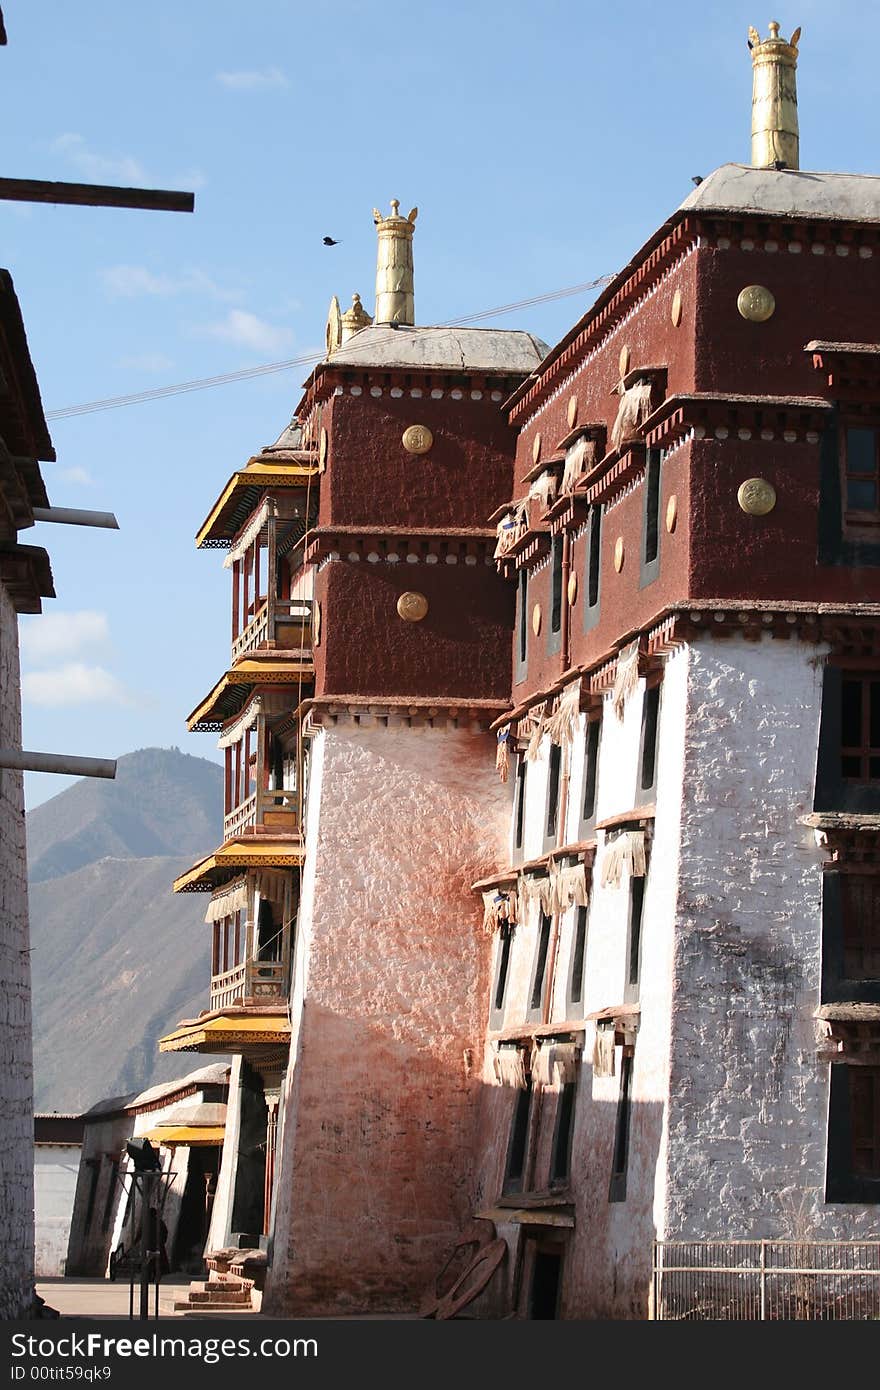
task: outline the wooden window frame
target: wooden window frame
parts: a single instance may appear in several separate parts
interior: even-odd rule
[[[880,416],[871,414],[865,418],[843,416],[838,425],[838,451],[840,474],[842,524],[845,537],[852,539],[880,540]],[[851,474],[848,468],[848,432],[856,429],[871,430],[874,434],[874,474]],[[848,482],[867,481],[870,477],[876,489],[877,505],[874,509],[851,508],[848,503]]]
[[[875,746],[870,743],[871,702],[870,689],[871,684],[880,685],[880,671],[865,671],[854,668],[841,667],[840,776],[842,781],[861,785],[880,784],[880,770],[876,776],[871,775],[870,765],[872,760],[880,761],[880,745]],[[847,683],[859,683],[861,690],[860,728],[861,740],[858,745],[844,744],[843,714],[843,686]],[[860,770],[857,776],[843,772],[843,762],[846,757],[859,758]]]

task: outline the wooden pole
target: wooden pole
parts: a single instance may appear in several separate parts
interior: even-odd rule
[[[0,199],[5,200],[86,206],[119,207],[147,210],[194,212],[194,194],[190,192],[73,183],[14,178],[0,178]]]

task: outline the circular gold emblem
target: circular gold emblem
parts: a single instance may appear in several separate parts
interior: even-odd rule
[[[532,617],[532,631],[536,637],[540,634],[542,616],[540,604],[536,603],[533,608]]]
[[[410,453],[419,455],[427,453],[431,449],[433,442],[432,431],[423,425],[415,424],[406,428],[402,436],[402,443],[405,450]]]
[[[328,438],[326,430],[322,428],[320,433],[318,459],[319,470],[323,471],[326,466],[328,447]]]
[[[313,605],[312,621],[311,625],[312,629],[312,644],[315,648],[320,644],[321,628],[321,608],[319,602]]]
[[[573,428],[577,420],[578,412],[578,399],[576,395],[572,395],[569,399],[567,409],[567,419],[569,428]]]
[[[409,622],[419,622],[428,614],[428,599],[422,594],[415,591],[408,591],[401,594],[397,602],[397,612],[402,619]]]
[[[578,591],[578,580],[576,572],[572,572],[569,577],[568,586],[568,600],[569,606],[573,606],[576,602]]]
[[[773,510],[776,504],[777,497],[775,489],[767,480],[760,478],[750,478],[743,482],[738,490],[737,498],[740,508],[747,514],[757,516],[764,516]]]
[[[623,567],[625,555],[625,549],[623,536],[619,536],[615,543],[613,558],[614,568],[619,574]]]
[[[775,309],[775,298],[768,288],[758,285],[749,285],[740,291],[737,300],[737,307],[740,314],[744,319],[753,322],[765,322],[771,317]]]
[[[537,463],[540,457],[541,449],[541,436],[538,432],[533,439],[532,454],[533,462]]]
[[[623,346],[620,351],[618,364],[621,377],[625,376],[629,369],[631,358],[630,348],[627,346]]]
[[[668,500],[665,517],[666,528],[668,533],[674,532],[677,520],[678,508],[678,501],[677,497],[674,493]]]
[[[677,327],[680,325],[682,317],[682,299],[681,290],[677,288],[674,293],[671,308],[671,319],[673,326]]]

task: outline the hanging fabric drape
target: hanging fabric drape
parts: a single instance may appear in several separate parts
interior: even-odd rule
[[[617,415],[611,433],[611,444],[614,449],[618,449],[629,440],[639,437],[640,428],[651,414],[651,398],[652,390],[650,381],[638,381],[622,393]]]
[[[557,495],[558,482],[557,475],[553,472],[547,471],[542,473],[530,483],[528,498],[539,500],[544,511],[548,508]]]
[[[509,757],[510,729],[509,723],[497,731],[496,760],[496,769],[499,773],[501,783],[508,782],[510,761]]]
[[[248,887],[246,878],[242,878],[227,886],[213,895],[208,905],[205,917],[206,923],[213,923],[248,907]]]
[[[544,730],[544,714],[547,702],[541,702],[528,711],[523,720],[529,732],[529,739],[526,751],[526,757],[528,761],[535,761],[538,757]]]
[[[502,889],[496,888],[482,893],[484,907],[483,926],[487,932],[494,932],[497,928],[507,924],[514,925],[517,920],[517,899],[515,887],[508,889]]]
[[[551,863],[548,876],[552,885],[553,911],[558,912],[565,912],[573,905],[584,907],[589,905],[589,885],[586,866],[583,862],[564,867]]]
[[[259,535],[269,518],[277,515],[277,506],[274,498],[266,497],[256,512],[238,540],[228,552],[223,562],[225,568],[230,568],[234,562],[242,558]]]
[[[615,839],[606,843],[603,856],[601,881],[603,886],[619,887],[625,870],[632,877],[644,877],[646,870],[645,835],[642,830],[621,831]]]
[[[621,722],[623,719],[626,700],[638,688],[639,674],[639,641],[637,639],[618,652],[616,671],[612,691],[612,705],[616,716]]]
[[[565,689],[559,697],[555,710],[545,719],[543,732],[548,735],[553,743],[558,744],[564,751],[573,742],[580,711],[580,682],[576,681]]]
[[[539,1038],[536,1043],[536,1047],[532,1057],[532,1082],[544,1086],[554,1086],[558,1088],[576,1081],[581,1048],[574,1042]]]
[[[496,527],[497,540],[493,558],[500,558],[512,549],[528,528],[528,504],[524,501],[516,504],[501,520]]]
[[[247,731],[255,726],[262,711],[261,697],[256,696],[247,705],[243,713],[231,724],[223,729],[218,738],[217,747],[221,750],[238,743]]]
[[[578,483],[595,466],[597,447],[596,442],[582,435],[566,450],[565,463],[559,492],[564,495],[573,491]]]
[[[613,1020],[603,1020],[596,1023],[596,1027],[593,1054],[593,1074],[597,1077],[613,1077],[615,1073],[615,1025]]]
[[[285,890],[291,876],[283,871],[271,870],[261,870],[256,877],[256,887],[261,899],[279,903],[283,902]]]
[[[525,1050],[519,1047],[509,1047],[499,1046],[493,1060],[493,1069],[498,1084],[521,1090],[526,1088]]]

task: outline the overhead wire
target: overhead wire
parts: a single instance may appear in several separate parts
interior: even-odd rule
[[[315,365],[325,359],[323,354],[311,352],[297,357],[148,389],[143,391],[109,397],[46,411],[46,421],[52,421],[105,411],[253,379],[302,366]],[[605,285],[615,277],[608,273],[588,282],[555,290],[484,310],[468,313],[431,326],[438,327],[456,327],[581,294]],[[376,347],[376,335],[370,335],[370,341],[362,346],[371,350]],[[358,350],[353,341],[346,346],[349,354]],[[388,329],[389,335],[398,330]]]

